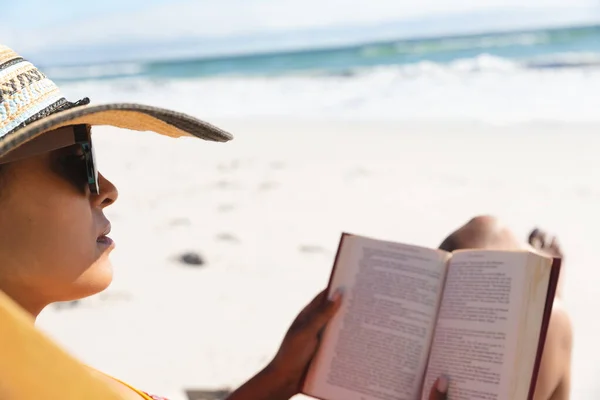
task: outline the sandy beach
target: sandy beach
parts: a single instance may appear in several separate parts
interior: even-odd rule
[[[597,125],[571,124],[490,125],[461,122],[351,122],[346,120],[259,118],[212,120],[235,134],[235,140],[224,145],[187,139],[171,140],[152,134],[97,128],[95,140],[101,171],[120,188],[120,199],[106,212],[113,224],[115,280],[110,289],[71,308],[48,307],[39,318],[38,326],[84,362],[148,391],[177,400],[185,399],[183,389],[236,387],[264,366],[273,356],[285,331],[302,306],[326,285],[340,233],[344,231],[435,247],[447,234],[476,214],[497,214],[524,239],[536,225],[557,233],[566,253],[566,300],[575,324],[573,399],[591,398],[595,393],[598,369],[589,351],[596,352],[594,339],[600,335],[600,326],[595,318],[597,299],[596,243],[598,236],[600,185],[600,138]],[[182,264],[176,258],[184,252],[198,252],[205,263],[199,266]]]

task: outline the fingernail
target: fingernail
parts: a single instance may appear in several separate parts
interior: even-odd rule
[[[438,379],[436,385],[436,389],[441,393],[445,393],[448,391],[449,385],[449,379],[446,375],[441,375]]]
[[[340,288],[337,288],[333,295],[331,299],[332,302],[336,302],[342,297],[344,290],[344,288],[342,287],[338,287]]]

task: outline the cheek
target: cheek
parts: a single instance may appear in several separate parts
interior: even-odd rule
[[[47,284],[54,282],[71,282],[76,280],[95,260],[98,256],[96,252],[93,218],[90,206],[86,199],[82,198],[77,201],[47,201],[43,203],[32,202],[28,207],[12,207],[10,214],[2,216],[0,224],[3,228],[0,233],[0,250],[4,259],[8,258],[19,270],[19,275],[25,275],[29,282],[38,281],[43,281]]]

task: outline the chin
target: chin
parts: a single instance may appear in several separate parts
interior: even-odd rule
[[[85,298],[100,293],[109,287],[113,279],[113,272],[112,265],[107,257],[100,257],[102,258],[91,265],[73,284],[71,292],[72,293],[70,301]]]

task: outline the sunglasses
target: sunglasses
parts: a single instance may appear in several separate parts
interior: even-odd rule
[[[6,155],[0,158],[0,164],[4,164],[56,150],[75,145],[80,145],[82,152],[86,171],[87,180],[87,184],[92,194],[99,194],[98,171],[94,149],[91,138],[91,126],[83,124],[64,127],[45,133],[15,149]]]

